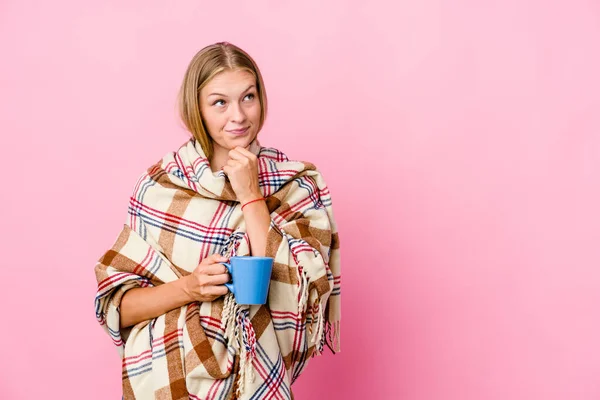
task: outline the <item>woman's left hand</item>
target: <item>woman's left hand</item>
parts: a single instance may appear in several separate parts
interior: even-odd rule
[[[242,204],[248,201],[263,197],[259,187],[258,172],[258,165],[257,158],[253,153],[242,147],[239,146],[229,151],[229,159],[223,169],[224,173],[227,175],[238,200]]]

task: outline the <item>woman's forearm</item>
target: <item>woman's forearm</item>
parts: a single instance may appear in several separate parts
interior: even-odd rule
[[[191,303],[193,299],[186,290],[185,280],[189,278],[187,276],[174,281],[154,287],[138,288],[129,289],[123,296],[120,305],[120,322],[121,328],[132,326],[140,322],[150,320],[182,306]]]
[[[270,224],[270,214],[265,201],[263,200],[248,204],[243,209],[243,213],[246,225],[246,228],[250,243],[251,251],[251,255],[256,256],[265,256],[266,250],[266,239]]]

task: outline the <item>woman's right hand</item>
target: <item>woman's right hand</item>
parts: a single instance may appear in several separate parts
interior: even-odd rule
[[[187,294],[193,301],[204,302],[210,302],[226,294],[228,290],[224,283],[227,283],[230,279],[227,268],[220,262],[228,262],[229,258],[218,254],[214,254],[203,259],[197,268],[189,275],[185,277],[186,281],[185,290]]]

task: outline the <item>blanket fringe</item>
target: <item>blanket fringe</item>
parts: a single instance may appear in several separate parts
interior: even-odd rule
[[[255,381],[255,373],[252,365],[256,355],[256,336],[250,319],[248,306],[243,306],[236,303],[233,293],[228,293],[224,299],[224,304],[222,314],[222,328],[225,333],[225,337],[230,344],[236,351],[239,358],[240,366],[237,382],[236,394],[239,398],[244,391],[247,383],[251,383]],[[223,255],[227,254],[231,257],[236,255],[241,241],[248,234],[244,232],[235,232],[229,239],[221,254]]]
[[[248,306],[244,307],[236,303],[233,295],[230,293],[225,296],[224,305],[222,316],[222,327],[225,332],[225,336],[228,342],[235,349],[240,361],[240,368],[238,376],[236,393],[238,397],[242,395],[247,383],[251,383],[255,381],[255,373],[253,367],[253,362],[256,355],[256,336],[250,320]]]
[[[298,307],[298,315],[307,317],[310,316],[310,323],[307,327],[310,344],[316,345],[314,355],[321,354],[325,343],[325,334],[329,321],[326,321],[325,314],[325,307],[323,303],[323,299],[319,297],[315,290],[311,291],[315,294],[314,300],[311,300],[311,292],[309,289],[309,279],[304,270],[293,248],[292,253],[297,266],[297,272],[299,296]]]
[[[309,284],[307,276],[304,273],[302,267],[298,264],[298,260],[296,258],[297,268],[297,276],[299,284],[298,283],[299,295],[300,297],[298,303],[298,312],[301,316],[306,306],[309,301],[309,297],[308,288]],[[295,259],[295,254],[293,254],[293,255]]]
[[[325,336],[324,334],[325,326],[325,322],[324,307],[322,301],[320,301],[319,304],[319,309],[317,326],[318,330],[317,331],[317,335],[314,342],[319,344],[319,350],[322,354],[323,344],[323,340]]]
[[[334,354],[340,352],[340,321],[330,322],[332,321],[327,321],[325,325],[325,342],[329,348]]]

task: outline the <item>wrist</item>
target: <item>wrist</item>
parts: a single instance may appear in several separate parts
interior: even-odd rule
[[[257,193],[246,196],[240,197],[239,201],[242,206],[247,203],[258,199],[263,199],[263,195],[261,193],[255,194]]]
[[[176,281],[179,283],[180,290],[187,303],[190,303],[194,301],[194,298],[192,294],[192,290],[191,286],[192,282],[191,280],[192,276],[191,274],[182,277]]]

